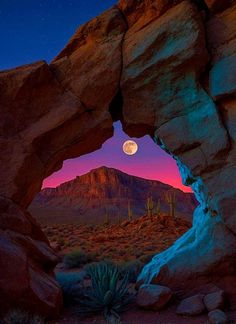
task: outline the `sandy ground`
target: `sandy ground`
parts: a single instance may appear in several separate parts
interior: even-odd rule
[[[177,306],[178,305],[174,304],[163,310],[160,312],[154,312],[141,310],[135,306],[131,309],[125,313],[121,314],[121,323],[124,324],[196,324],[207,324],[207,313],[200,316],[189,318],[191,317],[184,317],[176,315],[175,312]],[[72,310],[65,310],[57,323],[60,324],[74,324],[81,323],[88,324],[92,323],[101,324],[106,324],[106,322],[101,316],[97,316],[85,318],[79,318],[70,314],[74,311]]]

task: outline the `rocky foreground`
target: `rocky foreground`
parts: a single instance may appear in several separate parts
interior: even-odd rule
[[[81,281],[81,289],[86,285],[91,285],[86,275],[86,270],[87,263],[97,261],[108,260],[116,263],[131,274],[129,277],[130,291],[134,296],[133,301],[121,315],[120,320],[114,323],[139,324],[146,323],[150,324],[163,323],[168,324],[233,323],[236,319],[236,314],[230,306],[226,293],[215,285],[204,286],[201,293],[192,292],[187,298],[181,295],[181,291],[173,291],[167,286],[148,284],[144,284],[139,287],[134,285],[135,280],[134,276],[138,275],[144,265],[156,254],[167,248],[180,236],[190,228],[189,223],[179,218],[174,219],[165,213],[158,217],[152,217],[144,216],[131,221],[125,221],[120,224],[107,226],[49,225],[44,227],[44,231],[48,236],[52,245],[64,258],[64,263],[59,264],[57,271],[65,277],[77,274]],[[75,304],[66,306],[57,322],[61,324],[87,323],[106,323],[102,315],[82,314],[76,316],[76,311],[80,306]],[[71,251],[79,251],[83,251],[83,255],[78,253],[81,262],[86,263],[76,267],[73,263],[66,261],[66,256],[70,255]]]

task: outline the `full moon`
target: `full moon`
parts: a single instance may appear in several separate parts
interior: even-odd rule
[[[138,148],[138,146],[136,142],[131,140],[128,140],[124,142],[123,147],[123,152],[128,155],[133,155],[137,152]]]

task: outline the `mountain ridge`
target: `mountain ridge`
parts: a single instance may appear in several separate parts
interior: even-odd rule
[[[69,181],[65,182],[54,188],[44,188],[35,198],[29,209],[40,221],[39,213],[45,213],[49,208],[53,214],[53,208],[56,214],[61,213],[67,218],[72,217],[68,215],[74,214],[73,219],[77,217],[78,222],[85,218],[89,222],[101,223],[104,219],[104,214],[109,214],[111,221],[115,221],[115,217],[119,215],[124,218],[127,214],[127,208],[128,202],[130,203],[134,216],[141,216],[145,214],[145,203],[147,198],[152,195],[155,206],[160,199],[162,212],[168,212],[168,205],[165,200],[165,193],[169,191],[174,191],[176,196],[176,211],[178,215],[185,215],[189,221],[193,211],[197,204],[193,194],[191,193],[185,193],[181,190],[156,180],[152,180],[130,175],[118,169],[102,166],[102,167],[94,169]]]
[[[189,193],[190,192],[185,192],[179,188],[173,186],[163,182],[159,180],[154,179],[150,179],[143,177],[142,177],[128,173],[119,169],[114,168],[105,166],[100,166],[102,167],[95,168],[81,175],[79,175],[72,179],[64,182],[55,187],[45,187],[40,191],[42,191],[45,189],[53,189],[57,188],[77,179],[78,178],[84,177],[92,173],[96,172],[100,170],[113,170],[118,172],[118,173],[133,177],[141,180],[158,182],[159,183],[173,188],[174,189],[179,190],[185,193]],[[191,192],[190,194],[192,194]]]

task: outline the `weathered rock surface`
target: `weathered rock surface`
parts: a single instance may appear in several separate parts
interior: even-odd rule
[[[130,175],[116,169],[105,167],[102,167],[92,170],[88,173],[65,183],[55,188],[45,188],[36,196],[29,208],[30,212],[40,221],[43,217],[45,220],[45,214],[52,215],[52,222],[55,217],[55,210],[60,214],[60,219],[63,215],[68,219],[70,214],[75,216],[73,218],[84,222],[102,224],[104,223],[104,207],[105,205],[111,222],[117,222],[117,214],[127,215],[127,204],[129,199],[134,216],[142,216],[146,214],[145,206],[148,195],[151,195],[155,202],[160,200],[161,210],[165,213],[169,213],[169,206],[165,200],[165,194],[169,192],[175,192],[176,202],[176,216],[184,219],[191,223],[193,212],[197,205],[197,202],[192,193],[185,193],[166,184],[157,181],[144,179]],[[130,196],[127,198],[127,191]],[[118,193],[119,199],[116,198]]]
[[[176,313],[180,315],[190,316],[194,316],[202,314],[205,310],[205,306],[203,302],[203,295],[196,295],[182,300],[177,309]]]
[[[210,73],[210,89],[211,93],[214,98],[219,99],[222,97],[228,96],[231,94],[236,94],[236,54],[229,57],[227,57],[221,60],[214,65]]]
[[[162,286],[158,285],[146,284],[148,285],[142,285],[139,289],[137,297],[137,302],[138,306],[145,309],[157,311],[165,307],[170,300],[173,294],[171,290],[167,287]]]
[[[214,13],[217,12],[222,11],[226,9],[234,4],[235,0],[205,0],[206,3],[210,11]]]
[[[134,136],[151,135],[156,142],[176,159],[184,182],[192,187],[200,204],[195,213],[193,227],[169,249],[156,256],[143,270],[139,278],[139,283],[157,282],[183,294],[209,281],[216,284],[230,296],[236,292],[236,266],[234,261],[236,254],[236,190],[235,186],[236,172],[236,129],[235,68],[236,48],[235,1],[206,0],[210,13],[203,16],[201,1],[144,1],[123,0],[97,18],[79,28],[66,47],[50,65],[43,61],[14,69],[0,72],[0,106],[1,110],[0,129],[0,195],[3,199],[0,205],[0,238],[1,242],[0,263],[0,297],[4,304],[38,308],[43,314],[50,315],[57,312],[60,305],[60,291],[51,274],[56,258],[37,224],[25,210],[40,189],[43,179],[61,167],[63,160],[91,152],[100,147],[105,140],[113,135],[112,121],[120,119],[127,134]]]
[[[236,81],[235,77],[236,71],[236,28],[235,24],[236,16],[236,3],[234,6],[229,8],[222,13],[218,14],[210,19],[207,25],[207,38],[211,51],[213,65],[209,75],[210,91],[213,97],[217,99],[231,95],[236,93]]]
[[[146,25],[137,31],[134,26],[129,29],[125,36],[123,47],[123,71],[121,79],[121,87],[123,98],[123,111],[125,128],[130,135],[141,136],[149,131],[153,136],[154,130],[173,118],[183,114],[183,106],[191,110],[192,105],[197,104],[201,105],[201,90],[200,93],[196,83],[196,75],[201,72],[208,59],[207,52],[205,46],[204,28],[201,17],[196,8],[187,1],[183,1],[178,5],[168,11],[162,16]],[[197,68],[193,62],[198,62]],[[189,91],[193,92],[190,98]],[[171,37],[165,37],[166,33]],[[184,73],[185,69],[190,73]],[[188,65],[191,60],[192,64]]]
[[[226,314],[223,311],[219,310],[213,310],[215,311],[211,311],[208,315],[209,323],[212,324],[224,324],[228,323],[228,319]]]
[[[107,112],[110,104],[112,100],[118,92],[120,77],[122,66],[122,45],[123,39],[127,26],[122,14],[117,7],[112,7],[111,9],[79,28],[67,45],[55,59],[51,65],[54,74],[65,88],[71,90],[85,105],[91,111],[97,110]]]
[[[216,309],[223,309],[225,305],[225,296],[224,291],[220,290],[221,291],[218,291],[208,294],[204,297],[204,303],[208,311],[210,312]]]
[[[36,312],[41,312],[45,314],[58,314],[61,304],[61,293],[58,285],[52,277],[52,272],[58,261],[58,257],[49,246],[48,241],[40,229],[39,225],[32,221],[30,216],[9,200],[0,198],[0,203],[1,213],[0,218],[1,222],[0,237],[0,297],[1,311],[6,310],[10,306],[18,307],[18,305],[26,306]],[[23,294],[24,291],[28,293]]]

